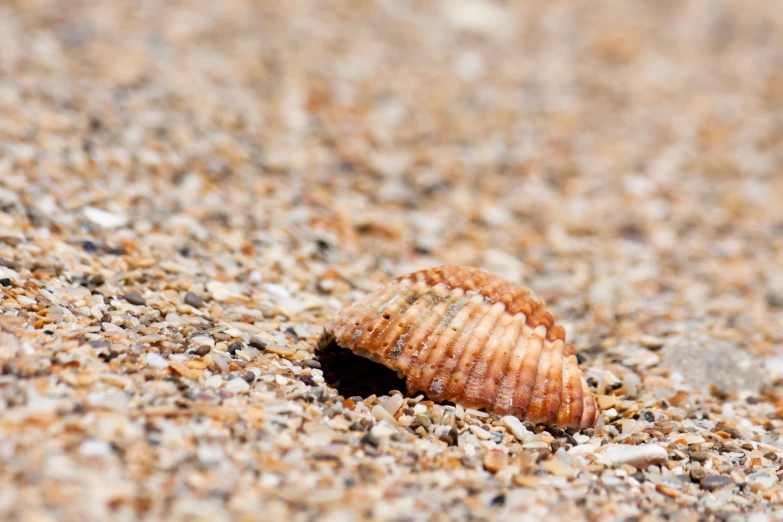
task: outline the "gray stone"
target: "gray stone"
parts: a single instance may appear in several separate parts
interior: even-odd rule
[[[705,335],[693,335],[691,336],[675,337],[667,342],[661,351],[662,365],[683,375],[686,383],[696,389],[702,389],[714,385],[726,392],[735,392],[743,390],[757,391],[767,380],[761,359],[751,354],[738,345],[723,340],[711,338]]]

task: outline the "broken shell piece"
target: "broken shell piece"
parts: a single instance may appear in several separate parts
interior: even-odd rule
[[[481,408],[498,415],[512,415],[532,423],[554,425],[563,428],[581,429],[593,426],[597,417],[595,401],[578,367],[574,349],[566,343],[564,328],[555,325],[552,315],[544,309],[544,302],[528,289],[510,280],[480,269],[457,266],[444,266],[402,276],[341,311],[331,325],[321,345],[333,338],[339,346],[395,370],[406,382],[409,393],[425,392],[431,400],[453,402],[469,408]]]

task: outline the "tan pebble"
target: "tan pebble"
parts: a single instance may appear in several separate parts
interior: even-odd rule
[[[490,472],[495,473],[505,468],[508,463],[508,457],[505,451],[498,448],[493,448],[486,453],[483,463],[485,468]]]
[[[521,474],[517,474],[513,476],[512,481],[514,484],[520,487],[531,488],[538,488],[541,482],[539,478],[533,475]]]
[[[678,407],[682,406],[687,403],[689,397],[687,393],[683,391],[681,391],[676,394],[667,400],[674,406]]]
[[[581,429],[593,426],[598,418],[595,399],[579,369],[574,348],[565,342],[565,332],[544,307],[543,301],[530,290],[510,280],[480,269],[460,266],[443,266],[400,277],[341,311],[331,325],[319,346],[327,346],[332,338],[340,346],[384,365],[405,376],[409,393],[424,392],[433,400],[454,402],[466,408],[483,409],[498,415],[511,415],[536,424],[553,424],[563,428]]]
[[[644,347],[653,350],[661,348],[664,344],[664,340],[660,338],[652,336],[643,336],[639,338],[639,343]]]
[[[371,412],[376,421],[385,420],[393,424],[396,424],[396,419],[382,406],[378,404],[373,406]]]
[[[600,395],[597,399],[599,407],[604,410],[614,407],[617,403],[617,397],[610,395]]]
[[[196,379],[203,375],[203,371],[199,370],[191,369],[182,363],[178,362],[170,361],[169,364],[169,368],[174,372],[182,376],[187,378]]]
[[[101,381],[116,387],[120,388],[124,388],[132,384],[131,379],[116,374],[110,373],[100,374],[98,378]]]
[[[265,346],[264,350],[268,352],[274,353],[281,356],[281,357],[288,358],[296,354],[296,350],[274,343],[270,343]]]
[[[140,257],[136,258],[132,258],[128,259],[128,263],[135,268],[150,268],[154,266],[156,262],[154,258],[150,257]]]
[[[672,498],[676,498],[680,496],[681,492],[677,490],[661,484],[657,484],[655,487],[656,491],[661,493],[668,497]]]

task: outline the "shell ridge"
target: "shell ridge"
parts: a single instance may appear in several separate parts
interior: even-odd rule
[[[525,323],[522,323],[520,334],[511,340],[512,344],[509,349],[509,354],[503,375],[505,376],[502,383],[498,386],[494,388],[494,394],[489,399],[495,401],[501,405],[501,407],[507,408],[509,413],[514,413],[518,410],[515,402],[516,394],[515,392],[520,381],[520,369],[523,367],[525,358],[529,347],[531,338],[524,334]]]
[[[492,359],[489,357],[482,357],[482,352],[478,351],[474,354],[473,360],[469,362],[469,368],[465,378],[467,385],[464,395],[466,399],[477,404],[481,401],[486,401],[486,397],[481,393],[484,385],[484,378],[489,368]],[[507,335],[515,335],[506,333],[515,326],[511,322],[507,321],[508,315],[506,314],[499,319],[494,328],[490,333],[490,340],[485,346],[489,353],[494,353],[497,347]]]
[[[454,395],[458,394],[467,400],[470,375],[475,368],[478,358],[491,358],[497,341],[493,343],[493,334],[506,315],[504,305],[498,303],[492,307],[477,326],[473,334],[467,341],[460,355],[455,367],[455,372],[451,377],[447,393]],[[461,383],[465,393],[458,392]]]
[[[419,379],[423,372],[429,359],[436,350],[438,341],[441,335],[449,326],[459,312],[447,313],[455,303],[460,303],[458,310],[461,310],[467,303],[467,299],[465,299],[461,292],[455,292],[452,301],[447,307],[444,315],[437,319],[432,330],[422,343],[418,343],[421,351],[415,358],[415,363],[411,365],[411,369],[407,378],[408,387],[413,391],[426,391],[419,384]]]
[[[535,376],[530,396],[526,410],[526,417],[532,422],[538,422],[544,420],[542,417],[543,403],[546,398],[543,391],[546,389],[548,376],[546,371],[551,359],[551,349],[547,349],[544,339],[541,339],[542,345]]]
[[[357,327],[361,327],[362,331],[361,335],[353,340],[352,346],[364,346],[369,349],[370,340],[378,338],[378,334],[377,329],[373,329],[373,333],[368,330],[375,325],[379,320],[379,315],[374,313],[378,305],[378,301],[386,301],[382,294],[373,297],[368,299],[367,306],[359,309],[352,314],[351,321],[344,322],[350,327],[351,323]],[[390,315],[395,315],[405,304],[403,289],[391,292],[397,296],[387,309]]]
[[[441,322],[443,325],[442,333],[435,339],[431,346],[426,359],[421,359],[418,376],[416,378],[416,384],[419,390],[429,394],[431,390],[429,388],[434,377],[434,374],[446,348],[450,346],[460,329],[470,317],[473,311],[473,307],[468,306],[470,300],[463,298],[464,304],[460,306],[459,311],[453,315],[446,314]]]
[[[594,425],[597,419],[597,412],[595,399],[584,377],[582,375],[581,381],[583,393],[584,407],[581,420],[579,425],[580,429],[591,427]]]
[[[398,359],[400,365],[405,366],[412,367],[418,364],[418,359],[422,351],[429,349],[430,338],[440,323],[442,318],[451,302],[448,295],[441,300],[432,308],[431,312],[415,331],[413,331]]]
[[[543,339],[531,332],[526,334],[527,340],[527,344],[524,357],[521,363],[516,380],[518,384],[515,389],[513,397],[513,403],[515,406],[516,415],[522,418],[527,418],[532,397],[535,383],[538,377],[538,370],[541,361],[543,349]]]
[[[570,428],[578,428],[580,423],[584,407],[584,398],[582,392],[582,388],[579,371],[575,355],[569,354],[564,356],[563,373],[563,385],[561,395],[560,410],[558,413],[558,424]]]
[[[437,296],[432,292],[428,292],[415,301],[408,309],[398,315],[397,320],[393,326],[390,322],[383,335],[377,341],[382,342],[380,352],[381,356],[388,359],[397,359],[404,349],[407,340],[410,336],[411,332],[415,331],[421,322],[425,320],[427,316],[426,311],[432,308],[437,300]],[[402,328],[398,326],[404,324]]]
[[[384,340],[391,342],[386,338],[390,333],[393,337],[397,332],[397,325],[406,319],[406,312],[418,299],[412,303],[409,294],[416,289],[410,288],[408,294],[400,292],[400,297],[403,299],[398,299],[399,304],[395,304],[391,309],[387,309],[387,313],[391,319],[386,320],[385,315],[375,314],[373,326],[377,326],[381,321],[385,321],[381,328],[377,328],[371,332],[365,332],[366,337],[361,338],[357,344],[368,347],[372,344],[381,344]],[[380,355],[383,351],[384,346],[382,344],[380,349],[376,350]]]
[[[497,320],[498,314],[496,309],[485,310],[480,304],[476,308],[476,313],[472,315],[471,323],[467,324],[448,351],[445,358],[441,362],[436,372],[436,378],[441,377],[446,383],[444,394],[448,395],[461,396],[458,390],[454,390],[455,382],[461,375],[459,371],[460,363],[473,342],[480,343],[480,328],[487,323],[493,325]]]

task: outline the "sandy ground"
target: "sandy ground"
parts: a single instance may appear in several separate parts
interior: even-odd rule
[[[354,1],[70,2],[11,0],[0,7],[0,520],[25,522],[105,520],[595,520],[781,520],[783,317],[783,10],[775,0],[655,2]],[[397,275],[446,263],[480,266],[522,282],[537,292],[566,329],[602,411],[596,428],[568,434],[394,392],[372,370],[316,353],[317,338],[339,310]],[[380,389],[352,381],[352,372],[368,372]]]

